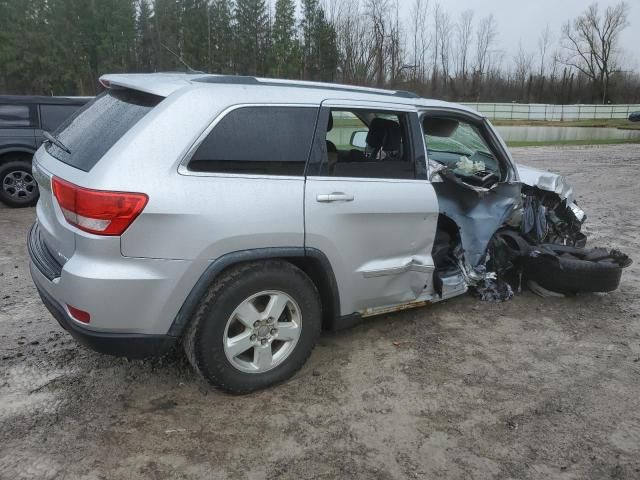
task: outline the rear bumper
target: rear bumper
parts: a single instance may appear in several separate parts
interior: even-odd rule
[[[113,292],[126,292],[126,288],[114,289],[123,282],[122,277],[110,278],[84,276],[77,278],[65,271],[66,266],[60,265],[44,243],[37,222],[30,231],[27,244],[30,257],[30,272],[34,283],[44,304],[61,326],[66,330],[80,343],[101,353],[132,358],[143,358],[163,355],[177,342],[177,338],[166,333],[168,329],[161,333],[133,331],[114,331],[112,325],[135,324],[133,319],[143,319],[143,312],[151,310],[138,296],[152,298],[149,290],[131,289],[131,295],[127,296],[123,294],[108,295]],[[91,326],[87,327],[72,318],[64,304],[74,304],[78,299],[83,299],[81,305],[92,313]],[[138,282],[154,288],[159,282],[147,282],[144,278]],[[110,301],[114,304],[109,308],[99,308],[95,305]],[[92,261],[89,266],[93,269],[100,269],[99,261]],[[120,304],[112,301],[113,296],[122,300]],[[149,323],[145,320],[139,328]]]
[[[29,234],[28,247],[33,267],[31,271],[35,283],[68,312],[67,304],[91,314],[90,324],[81,323],[72,318],[73,324],[90,331],[112,334],[139,335],[171,335],[170,328],[180,308],[189,292],[206,266],[206,262],[123,257],[120,252],[120,238],[75,234],[75,247],[65,251],[66,257],[49,245],[56,245],[57,236],[45,219],[45,224],[39,221]]]
[[[66,330],[80,343],[100,353],[131,358],[144,358],[160,356],[166,353],[175,345],[177,338],[167,335],[127,334],[98,332],[89,330],[80,326],[72,320],[65,308],[48,293],[39,283],[38,276],[34,274],[34,261],[30,265],[33,281],[44,304],[61,326]]]

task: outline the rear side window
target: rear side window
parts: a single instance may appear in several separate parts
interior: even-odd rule
[[[68,118],[77,110],[82,106],[79,105],[54,105],[40,104],[41,129],[51,132],[55,130]]]
[[[241,107],[228,113],[213,129],[196,151],[187,167],[194,171],[227,173],[300,176],[304,174],[305,165],[310,151],[318,109],[313,107],[260,107]]]
[[[0,107],[0,128],[18,128],[33,127],[35,124],[34,108],[30,105],[10,104],[2,104]]]
[[[65,121],[53,134],[72,152],[70,154],[51,143],[46,144],[47,151],[53,156],[65,163],[84,171],[89,171],[119,139],[160,102],[164,98],[131,90],[109,90],[88,103]]]

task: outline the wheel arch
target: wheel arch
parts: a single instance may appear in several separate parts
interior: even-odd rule
[[[0,165],[7,162],[15,160],[26,160],[31,162],[34,154],[35,154],[35,150],[32,150],[25,147],[13,147],[11,148],[4,148],[0,149]]]
[[[200,300],[204,295],[207,289],[228,269],[242,263],[279,259],[289,262],[299,268],[308,275],[318,290],[321,299],[323,311],[323,329],[333,329],[340,312],[340,304],[339,293],[331,264],[325,254],[318,249],[299,247],[270,247],[257,249],[237,251],[226,254],[211,262],[191,290],[177,314],[168,332],[169,336],[181,337],[186,330],[192,316],[195,311]]]
[[[460,236],[461,229],[459,224],[455,220],[455,219],[445,213],[439,213],[438,218],[437,228],[445,231],[455,236]]]

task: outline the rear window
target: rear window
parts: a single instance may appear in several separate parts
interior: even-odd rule
[[[71,152],[71,155],[50,142],[46,144],[46,149],[52,156],[69,165],[88,172],[119,139],[160,102],[164,98],[131,90],[108,90],[87,104],[70,117],[53,133]]]
[[[0,105],[0,128],[18,128],[33,127],[35,124],[34,108],[30,105],[10,104]]]
[[[300,176],[304,174],[305,165],[310,151],[318,109],[314,107],[257,106],[239,108],[228,113],[213,129],[194,154],[189,164],[189,169],[195,171],[225,173]]]

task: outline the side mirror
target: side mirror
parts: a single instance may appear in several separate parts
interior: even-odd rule
[[[630,113],[629,119],[630,121],[635,122],[640,122],[640,112],[635,112],[631,114]]]
[[[350,141],[350,145],[355,148],[362,149],[366,148],[366,140],[368,135],[368,131],[356,131],[352,133]]]

